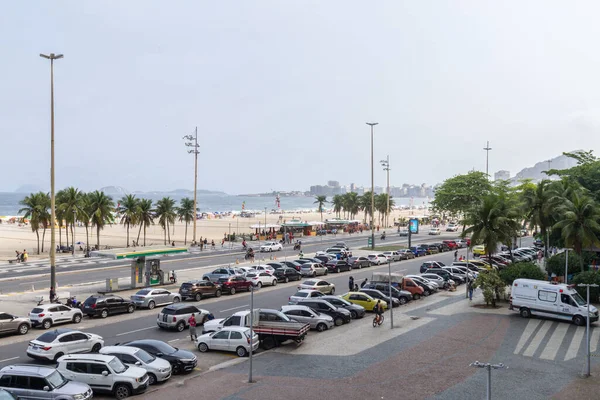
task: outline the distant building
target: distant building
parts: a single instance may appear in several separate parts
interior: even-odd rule
[[[340,185],[338,181],[328,181],[327,184],[327,186],[334,187],[339,187]]]
[[[350,186],[350,192],[356,192],[356,188],[357,189],[354,183],[351,183]]]
[[[494,179],[495,181],[504,180],[509,180],[510,178],[510,172],[505,170],[500,170],[494,174]]]

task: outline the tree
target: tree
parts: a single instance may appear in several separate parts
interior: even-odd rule
[[[370,192],[365,192],[363,195],[358,197],[358,203],[360,210],[364,211],[364,217],[366,223],[367,221],[367,215],[370,215],[371,219],[370,223],[374,222],[373,221],[374,215],[373,215],[371,207],[371,192],[369,191]]]
[[[320,212],[321,216],[321,222],[323,219],[323,207],[326,202],[327,204],[326,196],[322,195],[318,196],[316,196],[315,199],[314,204],[318,204],[318,212]]]
[[[148,199],[140,199],[138,206],[139,207],[138,220],[140,227],[136,241],[139,245],[140,234],[143,228],[144,233],[143,242],[143,246],[146,246],[146,231],[147,227],[154,224],[154,211],[152,201]]]
[[[83,193],[74,187],[69,187],[61,191],[60,202],[57,209],[59,209],[65,222],[65,229],[67,240],[67,247],[68,245],[68,238],[69,224],[71,228],[71,238],[74,238],[74,227],[78,214],[81,214]],[[72,243],[74,248],[75,243]]]
[[[529,222],[530,229],[534,229],[538,226],[544,242],[546,243],[548,230],[552,223],[551,216],[553,211],[551,211],[553,202],[551,200],[553,196],[551,189],[549,180],[542,180],[536,185],[534,190],[531,188],[527,188],[522,193],[523,210],[525,216],[525,220]],[[545,248],[546,255],[547,257],[547,248]]]
[[[581,269],[583,270],[583,262],[582,253],[585,248],[590,247],[597,243],[600,232],[600,225],[598,221],[600,218],[600,212],[596,203],[591,198],[586,195],[574,192],[570,199],[566,199],[557,209],[558,221],[554,226],[555,229],[560,229],[566,246],[573,249],[580,257]]]
[[[580,151],[572,153],[563,153],[564,155],[573,159],[577,160],[577,165],[569,169],[561,170],[550,169],[548,172],[549,175],[556,175],[566,179],[572,182],[576,182],[582,187],[590,191],[597,201],[600,201],[600,160],[593,155],[593,151]]]
[[[501,278],[507,286],[511,286],[515,279],[519,279],[547,280],[546,274],[540,269],[538,265],[530,262],[513,263],[499,272]]]
[[[165,197],[156,202],[155,211],[156,216],[159,220],[159,225],[163,228],[165,236],[164,239],[164,244],[167,245],[167,234],[168,236],[168,241],[171,242],[169,227],[170,224],[174,224],[176,215],[175,201],[169,197]]]
[[[193,221],[196,217],[196,210],[194,210],[194,201],[188,197],[181,199],[179,208],[177,209],[177,213],[180,222],[185,222],[185,229],[184,244],[187,244],[187,232],[189,223]]]
[[[556,276],[564,276],[565,270],[566,256],[566,252],[562,252],[548,258],[546,265],[546,270],[549,275],[556,274]],[[580,259],[581,257],[577,254],[569,250],[568,263],[568,274],[576,274],[582,271],[581,266],[586,264],[585,256],[587,252],[584,252],[584,257],[583,263]]]
[[[384,225],[386,217],[388,216],[388,205],[387,201],[388,197],[387,193],[382,193],[375,196],[375,208],[379,213],[380,225]],[[394,200],[390,198],[389,204],[390,210],[394,205]]]
[[[128,194],[119,201],[120,205],[117,207],[117,211],[121,217],[120,223],[126,225],[127,233],[127,247],[129,247],[129,232],[130,226],[134,226],[137,224],[139,211],[139,200],[133,195]]]
[[[40,224],[42,225],[43,231],[41,243],[41,252],[44,253],[45,235],[47,230],[50,226],[51,215],[49,210],[51,205],[51,201],[50,194],[41,192],[40,193],[41,208],[40,210],[41,214],[40,215]]]
[[[343,199],[342,195],[334,195],[331,202],[333,205],[333,210],[338,218],[340,217],[340,212],[342,211],[343,207]],[[346,211],[345,208],[344,211]]]
[[[40,254],[40,245],[39,230],[43,213],[44,202],[42,197],[44,193],[39,192],[37,193],[33,193],[21,200],[18,204],[25,206],[18,211],[19,214],[23,213],[23,218],[29,219],[29,223],[32,230],[36,234],[37,240],[37,254]]]
[[[348,212],[350,219],[353,219],[359,211],[360,207],[359,206],[359,197],[357,193],[353,192],[348,192],[343,197],[343,206],[344,210]]]
[[[488,178],[485,173],[477,171],[470,171],[469,173],[452,177],[443,182],[435,191],[435,198],[431,203],[434,210],[441,213],[447,213],[454,217],[465,216],[481,203],[483,198],[491,192],[491,185]]]
[[[100,232],[107,224],[111,224],[114,222],[113,217],[114,203],[111,197],[106,195],[105,192],[95,191],[90,193],[89,194],[89,213],[92,226],[96,227],[97,235],[97,241],[96,245],[99,250],[100,248]]]
[[[492,307],[496,307],[496,300],[503,296],[505,291],[506,286],[504,282],[499,275],[497,271],[491,270],[484,273],[480,273],[476,279],[473,283],[473,288],[481,288],[483,295],[487,305],[492,305]]]

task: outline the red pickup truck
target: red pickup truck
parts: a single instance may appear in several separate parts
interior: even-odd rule
[[[223,293],[233,294],[232,295],[239,291],[246,290],[244,291],[249,291],[251,287],[252,283],[246,280],[244,276],[240,275],[236,275],[232,276],[219,278],[218,282],[221,286]]]

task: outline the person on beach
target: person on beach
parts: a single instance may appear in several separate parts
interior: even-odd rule
[[[211,242],[211,247],[214,251],[215,247],[215,243],[213,239]]]
[[[222,249],[224,247],[225,239],[222,239],[221,245]]]
[[[454,261],[456,262],[458,257],[458,253],[457,249],[454,253]]]
[[[21,255],[18,250],[15,250],[16,254],[16,262],[19,263],[21,262]]]
[[[191,341],[193,341],[198,338],[197,337],[197,330],[196,328],[197,324],[194,313],[192,313],[188,320],[189,328],[189,330]]]
[[[175,243],[176,242],[172,241],[172,247],[175,247]]]

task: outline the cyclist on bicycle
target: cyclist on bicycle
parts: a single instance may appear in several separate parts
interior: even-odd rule
[[[381,316],[383,312],[383,307],[379,298],[377,301],[377,302],[374,307],[374,311],[376,315],[376,319],[377,323],[379,323],[381,319]]]

